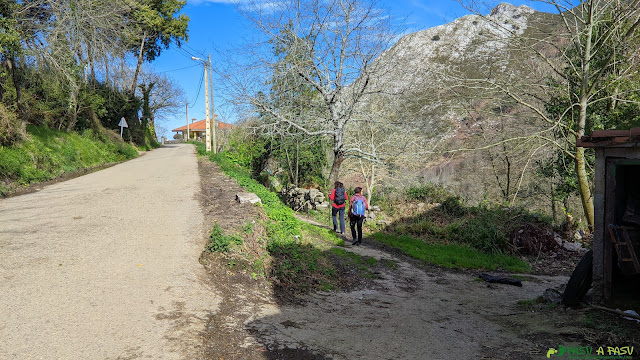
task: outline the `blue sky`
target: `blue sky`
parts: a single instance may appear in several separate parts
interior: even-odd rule
[[[192,60],[190,56],[205,57],[210,54],[214,68],[217,63],[224,63],[224,56],[243,43],[243,38],[249,36],[251,29],[246,21],[237,11],[233,0],[187,0],[187,4],[182,11],[190,17],[189,30],[189,39],[180,50],[174,44],[152,63],[146,65],[156,72],[165,74],[170,77],[182,88],[189,103],[189,118],[205,119],[204,89],[201,81],[203,70],[202,64]],[[386,7],[390,9],[391,15],[404,25],[408,33],[421,30],[450,22],[469,13],[456,1],[452,0],[386,0]],[[234,117],[230,109],[220,100],[225,91],[218,78],[214,75],[214,97],[215,111],[221,121],[234,122]],[[158,135],[172,138],[173,134],[170,130],[186,124],[186,114],[184,109],[181,114],[158,123]],[[539,10],[543,9],[534,2],[524,1],[510,1],[516,5],[525,4]]]

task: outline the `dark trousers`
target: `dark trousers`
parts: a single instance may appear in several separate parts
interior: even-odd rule
[[[339,216],[339,220],[340,232],[343,233],[345,232],[345,219],[344,215],[345,211],[345,207],[339,208],[332,207],[332,214],[333,228],[335,232],[338,228],[338,221],[337,216]]]
[[[362,226],[364,219],[364,217],[355,216],[351,216],[350,219],[350,227],[352,235],[353,240],[355,243],[356,239],[357,239],[358,243],[362,241]],[[356,236],[356,224],[357,226],[357,238]]]

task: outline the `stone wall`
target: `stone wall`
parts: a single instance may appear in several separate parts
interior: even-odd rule
[[[281,195],[285,203],[295,211],[303,211],[305,212],[313,209],[316,210],[328,210],[331,204],[327,199],[324,193],[317,189],[307,189],[295,187],[286,187],[281,190]]]
[[[293,187],[287,187],[282,189],[281,194],[284,202],[295,211],[301,211],[305,212],[313,209],[318,211],[329,210],[331,206],[331,201],[320,191],[316,189],[308,189]],[[367,220],[376,222],[384,225],[390,223],[381,218],[381,209],[377,206],[370,206],[369,210],[366,213]]]

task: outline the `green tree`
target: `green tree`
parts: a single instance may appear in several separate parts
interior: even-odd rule
[[[137,57],[137,62],[133,78],[130,83],[129,90],[132,94],[137,86],[137,81],[143,61],[152,61],[161,53],[163,49],[168,49],[172,41],[179,45],[189,37],[187,29],[189,20],[188,16],[178,13],[187,2],[183,0],[138,0],[139,4],[135,8],[132,15],[133,21],[137,30],[131,44],[131,50]]]
[[[25,109],[22,102],[23,72],[18,62],[24,52],[21,44],[22,36],[16,13],[19,7],[17,1],[13,0],[8,0],[0,3],[0,59],[2,66],[2,75],[3,83],[6,83],[5,79],[11,79],[15,93],[15,104],[21,116],[25,114]],[[3,124],[4,129],[0,129],[16,135],[8,137],[6,141],[14,141],[22,137],[26,134],[26,127],[27,123],[24,116],[22,116],[21,126],[19,130],[15,129],[16,121],[9,121]],[[4,99],[4,94],[6,90],[4,86],[0,86],[0,99]]]

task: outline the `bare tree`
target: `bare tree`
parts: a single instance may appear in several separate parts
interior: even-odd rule
[[[374,159],[373,155],[360,148],[346,148],[345,143],[345,132],[352,120],[357,107],[368,94],[379,92],[381,87],[373,87],[373,79],[377,77],[378,66],[374,60],[389,47],[390,43],[395,37],[389,16],[376,0],[306,0],[270,3],[269,8],[260,2],[254,2],[250,5],[243,5],[242,12],[265,37],[262,42],[253,43],[247,50],[255,61],[242,67],[240,71],[226,77],[233,86],[237,103],[245,106],[248,116],[258,113],[264,121],[263,128],[266,132],[287,134],[295,131],[306,135],[331,138],[333,158],[329,177],[332,182],[337,180],[340,168],[345,158],[356,154],[360,157]],[[305,111],[300,111],[302,102]]]
[[[345,148],[353,154],[346,162],[348,168],[360,173],[363,177],[369,203],[378,184],[383,180],[391,178],[389,168],[395,166],[401,166],[406,169],[417,168],[424,165],[424,158],[418,155],[426,148],[432,147],[424,137],[416,135],[421,121],[415,112],[410,111],[405,107],[404,94],[397,95],[385,94],[374,94],[366,97],[365,101],[359,106],[353,117],[352,123],[345,135]],[[366,156],[359,156],[365,152]]]
[[[68,108],[69,120],[66,125],[68,129],[74,128],[79,110],[79,95],[81,87],[88,82],[89,75],[93,82],[96,78],[96,64],[106,64],[109,58],[123,54],[126,48],[123,39],[129,36],[126,26],[126,18],[131,9],[127,0],[89,0],[77,1],[65,0],[61,1],[35,0],[21,3],[22,7],[17,11],[29,57],[34,58],[36,64],[58,78],[68,90]]]
[[[138,88],[148,110],[148,124],[151,129],[155,129],[159,122],[182,113],[184,102],[184,91],[176,84],[174,80],[166,76],[166,75],[142,71],[141,82]]]
[[[500,73],[497,66],[485,67],[486,71],[476,78],[458,78],[457,82],[465,87],[474,88],[493,98],[505,97],[528,110],[529,114],[545,125],[540,131],[525,135],[546,141],[573,159],[584,214],[590,229],[594,223],[593,204],[584,149],[576,146],[576,141],[596,125],[594,110],[604,103],[610,104],[613,109],[623,103],[633,101],[633,95],[638,93],[638,86],[625,86],[640,68],[636,48],[640,34],[640,1],[596,0],[581,1],[576,7],[575,2],[560,0],[546,0],[541,2],[552,5],[557,11],[555,20],[549,26],[530,29],[526,32],[494,21],[489,17],[482,17],[501,33],[512,35],[498,39],[489,37],[486,41],[508,41],[508,47],[514,56],[520,56],[528,71],[519,72],[516,76]],[[476,14],[486,13],[488,6],[492,7],[496,3],[464,2]],[[511,139],[520,142],[524,136]]]

